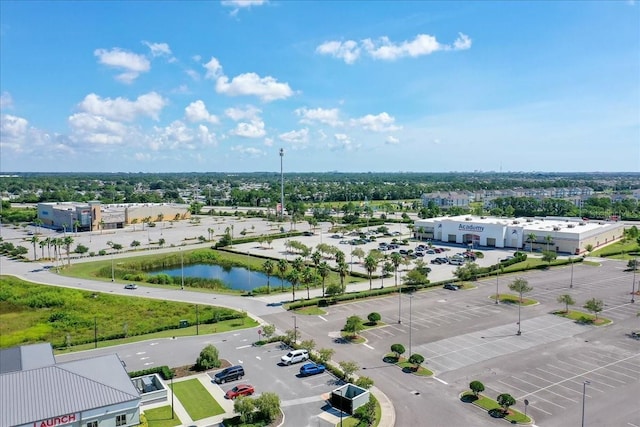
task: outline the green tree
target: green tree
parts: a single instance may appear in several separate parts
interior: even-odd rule
[[[158,245],[159,247],[163,247],[166,242],[167,241],[163,238],[160,238],[158,241]]]
[[[474,394],[475,397],[478,397],[478,394],[484,391],[485,387],[482,382],[475,380],[470,382],[469,387]]]
[[[327,364],[332,357],[335,353],[335,350],[328,348],[322,348],[318,350],[318,358],[321,363],[326,364]]]
[[[253,399],[249,397],[241,396],[234,401],[234,411],[240,415],[240,419],[242,423],[247,423],[251,421],[255,408],[255,404]]]
[[[399,359],[404,352],[405,354],[405,347],[401,344],[397,343],[391,345],[391,351],[395,353],[397,358]]]
[[[196,370],[200,371],[207,370],[214,368],[217,368],[221,366],[221,362],[219,359],[219,355],[218,350],[214,345],[208,345],[201,351],[199,356],[196,361],[195,366]]]
[[[353,337],[357,336],[359,332],[363,330],[364,326],[363,319],[356,315],[352,315],[347,318],[346,323],[342,330],[348,333]]]
[[[310,340],[304,340],[300,342],[299,347],[307,350],[310,352],[314,349],[316,344],[314,340],[312,339],[308,339]]]
[[[284,259],[279,259],[277,263],[277,267],[280,274],[281,280],[281,291],[284,291],[284,282],[286,275],[287,269],[288,271],[289,266],[288,262]]]
[[[365,253],[363,249],[359,247],[355,247],[351,252],[351,256],[353,257],[354,256],[361,262],[363,257],[365,257]]]
[[[317,266],[317,271],[320,276],[322,280],[322,297],[326,296],[325,295],[325,281],[326,279],[329,275],[331,270],[327,262],[322,262]]]
[[[255,399],[255,406],[257,410],[258,416],[263,420],[269,423],[275,419],[280,412],[280,408],[281,404],[279,396],[275,393],[271,392],[264,392]]]
[[[34,257],[34,261],[37,260],[37,252],[36,247],[39,240],[38,236],[33,235],[29,240],[32,244],[33,245]]]
[[[380,314],[376,312],[371,312],[367,317],[370,323],[374,325],[375,325],[381,320],[381,316]]]
[[[330,283],[326,288],[326,295],[330,297],[332,296],[339,295],[342,291],[342,286],[338,283]]]
[[[533,290],[533,289],[524,278],[516,278],[509,286],[510,290],[519,293],[519,303],[522,304],[523,300],[522,298],[523,294],[527,293]]]
[[[374,273],[377,268],[377,260],[372,256],[370,255],[366,257],[364,261],[366,270],[368,275],[370,286],[370,291],[372,288],[372,277],[373,271]]]
[[[574,305],[575,303],[571,295],[567,294],[562,294],[557,297],[557,302],[560,303],[565,304],[565,313],[569,313],[569,308],[568,310],[569,305]]]
[[[340,361],[339,365],[344,375],[343,378],[345,381],[349,382],[351,377],[359,368],[358,364],[354,362],[350,361]]]
[[[395,287],[399,286],[398,285],[398,268],[399,266],[402,262],[402,257],[399,253],[395,252],[391,254],[391,262],[394,267],[395,277]]]
[[[291,283],[292,297],[292,302],[295,302],[295,291],[296,287],[300,282],[301,275],[299,271],[298,270],[294,268],[289,272],[287,276],[287,280]]]
[[[638,260],[636,259],[631,259],[633,260],[629,260],[627,264],[627,268],[631,270],[637,270],[638,268]]]
[[[557,260],[557,253],[554,251],[543,251],[542,254],[542,260],[543,262],[547,262],[550,265],[556,258]]]
[[[276,326],[272,324],[266,324],[262,326],[262,335],[268,340],[274,335],[276,330]]]
[[[420,366],[424,361],[425,359],[422,355],[415,353],[411,355],[410,356],[408,361],[413,364],[415,365],[415,370],[418,370]]]
[[[508,412],[510,406],[513,406],[516,402],[514,398],[509,394],[505,393],[498,395],[496,400],[498,404],[502,407],[504,413]]]
[[[81,244],[78,244],[75,249],[74,252],[81,255],[86,253],[90,250],[89,249],[88,247]]]
[[[361,376],[356,380],[355,385],[357,386],[365,389],[369,389],[374,385],[374,381],[370,378],[365,376]]]
[[[72,244],[74,240],[71,236],[67,236],[63,238],[63,244],[64,244],[67,255],[68,260],[68,264],[70,267],[70,249]]]
[[[527,240],[530,244],[530,251],[532,254],[533,250],[533,245],[537,240],[537,235],[534,233],[529,233],[527,236]]]
[[[267,277],[267,292],[269,295],[270,291],[270,278],[273,274],[275,269],[275,266],[272,260],[266,260],[263,264],[263,270],[265,274]]]
[[[594,313],[596,321],[598,318],[598,313],[602,311],[604,306],[604,304],[602,300],[594,298],[592,298],[586,302],[583,307],[589,311],[590,312]]]
[[[340,285],[341,293],[344,293],[346,288],[345,283],[345,279],[348,274],[348,269],[347,264],[343,262],[338,264],[337,269],[340,279]]]
[[[133,240],[130,245],[132,248],[136,248],[140,246],[141,245],[140,241],[136,240]]]

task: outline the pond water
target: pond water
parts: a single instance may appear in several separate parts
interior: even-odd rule
[[[225,283],[229,289],[248,291],[260,287],[267,285],[267,275],[261,272],[253,271],[238,267],[224,268],[218,265],[202,264],[184,265],[184,276],[211,279],[218,279]],[[151,274],[166,274],[173,277],[181,278],[181,267],[152,271]],[[282,284],[280,277],[270,276],[270,285],[272,289],[281,288]],[[290,281],[284,280],[284,287],[291,287]]]

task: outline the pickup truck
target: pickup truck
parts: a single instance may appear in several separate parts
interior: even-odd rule
[[[313,363],[308,363],[303,365],[300,369],[300,376],[307,376],[319,374],[324,372],[325,370],[325,366],[321,364]]]

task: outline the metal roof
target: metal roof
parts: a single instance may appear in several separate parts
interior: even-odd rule
[[[52,346],[48,343],[30,345],[10,348],[0,350],[0,374],[17,371],[38,368],[55,364],[55,359],[53,355]]]
[[[69,414],[140,399],[139,394],[126,372],[116,353],[94,358],[74,361],[38,368],[7,373],[0,376],[0,412],[0,427],[27,424],[57,416]]]

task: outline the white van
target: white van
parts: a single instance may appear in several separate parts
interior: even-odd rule
[[[297,363],[305,361],[309,359],[309,352],[305,349],[300,349],[296,350],[293,350],[281,357],[281,362],[286,365],[290,365],[294,363]]]

